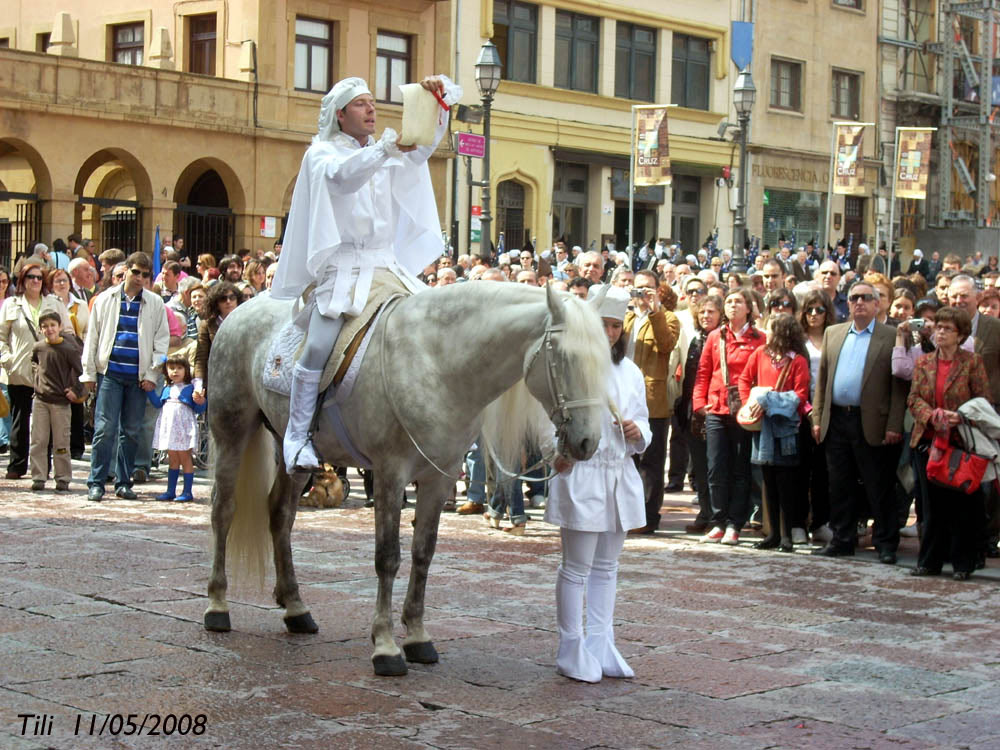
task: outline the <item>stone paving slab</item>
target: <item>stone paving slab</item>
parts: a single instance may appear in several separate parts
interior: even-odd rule
[[[155,502],[162,480],[138,488],[140,500],[88,503],[81,494],[31,493],[24,482],[0,481],[0,748],[20,750],[98,748],[512,748],[857,749],[1000,748],[1000,590],[996,560],[967,583],[905,576],[917,548],[905,539],[899,567],[879,566],[868,552],[846,561],[809,558],[807,545],[790,555],[700,544],[681,530],[693,518],[687,493],[671,496],[662,534],[628,539],[621,563],[615,637],[638,676],[586,686],[555,674],[554,574],[559,560],[558,533],[533,509],[525,538],[492,532],[480,518],[445,513],[428,587],[426,624],[442,657],[437,665],[414,665],[403,678],[377,678],[371,673],[369,636],[375,594],[373,521],[357,491],[337,510],[302,510],[292,537],[302,593],[322,630],[315,636],[287,635],[268,591],[245,585],[230,588],[233,633],[207,633],[201,626],[210,561],[206,480],[198,478],[194,505]],[[85,729],[119,713],[205,716],[204,734],[177,736],[90,736]],[[403,559],[394,595],[396,619],[405,593],[413,504],[402,511]],[[50,736],[22,736],[18,712],[53,717]],[[73,734],[79,716],[85,731]]]

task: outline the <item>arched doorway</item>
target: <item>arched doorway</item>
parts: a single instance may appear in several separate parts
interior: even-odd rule
[[[530,239],[530,231],[526,231],[524,224],[525,200],[525,187],[515,180],[506,180],[499,183],[497,189],[497,231],[504,234],[504,249],[508,251],[522,248]]]
[[[0,144],[0,264],[11,269],[13,261],[23,254],[30,254],[34,244],[41,241],[51,244],[51,238],[43,238],[42,199],[51,196],[51,181],[45,164],[38,152],[26,144],[15,139],[1,139]]]
[[[149,205],[152,198],[151,182],[145,169],[136,157],[120,148],[109,148],[96,152],[85,161],[78,172],[74,187],[78,202],[73,226],[83,237],[93,239],[99,249],[117,248],[128,254],[151,247],[151,238],[145,238],[142,220],[142,205]]]
[[[174,221],[174,236],[183,236],[192,258],[198,254],[209,253],[218,259],[234,251],[235,233],[235,215],[231,205],[231,191],[224,176],[214,165],[204,160],[191,164],[182,174],[175,191],[176,209]]]

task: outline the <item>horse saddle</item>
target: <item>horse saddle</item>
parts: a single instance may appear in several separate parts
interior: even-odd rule
[[[346,319],[324,369],[320,384],[320,393],[334,385],[339,389],[346,387],[347,393],[338,394],[340,401],[347,396],[359,369],[378,318],[386,308],[386,303],[410,293],[393,273],[379,268],[375,273],[371,290],[361,315]],[[292,318],[279,330],[270,344],[263,373],[263,384],[267,389],[288,396],[291,390],[292,371],[304,348],[308,332],[296,322],[309,318],[301,313],[310,302],[307,297],[297,302]],[[310,288],[303,296],[312,294]]]

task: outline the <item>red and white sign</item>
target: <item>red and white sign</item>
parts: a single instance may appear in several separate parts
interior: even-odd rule
[[[481,217],[482,211],[482,205],[472,205],[470,208],[470,215],[477,217]]]
[[[456,152],[462,156],[469,156],[475,158],[481,158],[485,157],[486,140],[483,135],[465,132],[460,132],[456,134]]]

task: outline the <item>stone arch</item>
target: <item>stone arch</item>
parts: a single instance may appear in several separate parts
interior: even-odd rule
[[[53,190],[51,174],[42,156],[37,150],[21,139],[10,137],[2,137],[0,141],[0,158],[16,155],[24,159],[31,168],[35,182],[30,192],[36,193],[40,200],[51,199]]]
[[[85,237],[94,239],[99,248],[116,247],[127,253],[144,248],[144,233],[142,225],[142,208],[150,206],[153,199],[152,182],[144,165],[133,153],[118,147],[108,147],[95,152],[85,160],[78,169],[73,189],[77,199],[74,215],[74,229]]]
[[[149,205],[153,199],[152,183],[147,171],[139,159],[126,150],[116,147],[110,147],[97,151],[85,160],[78,171],[74,187],[74,193],[78,196],[84,196],[87,188],[91,187],[96,191],[97,186],[107,174],[103,174],[95,181],[90,179],[102,167],[109,165],[113,168],[117,167],[126,171],[135,188],[135,200],[144,205]],[[114,171],[109,168],[106,172]]]
[[[187,204],[192,189],[206,173],[212,171],[216,173],[225,189],[228,200],[228,207],[236,214],[244,214],[246,203],[245,192],[235,171],[226,162],[214,157],[203,157],[192,162],[183,169],[178,177],[174,190],[173,199],[176,204]]]

